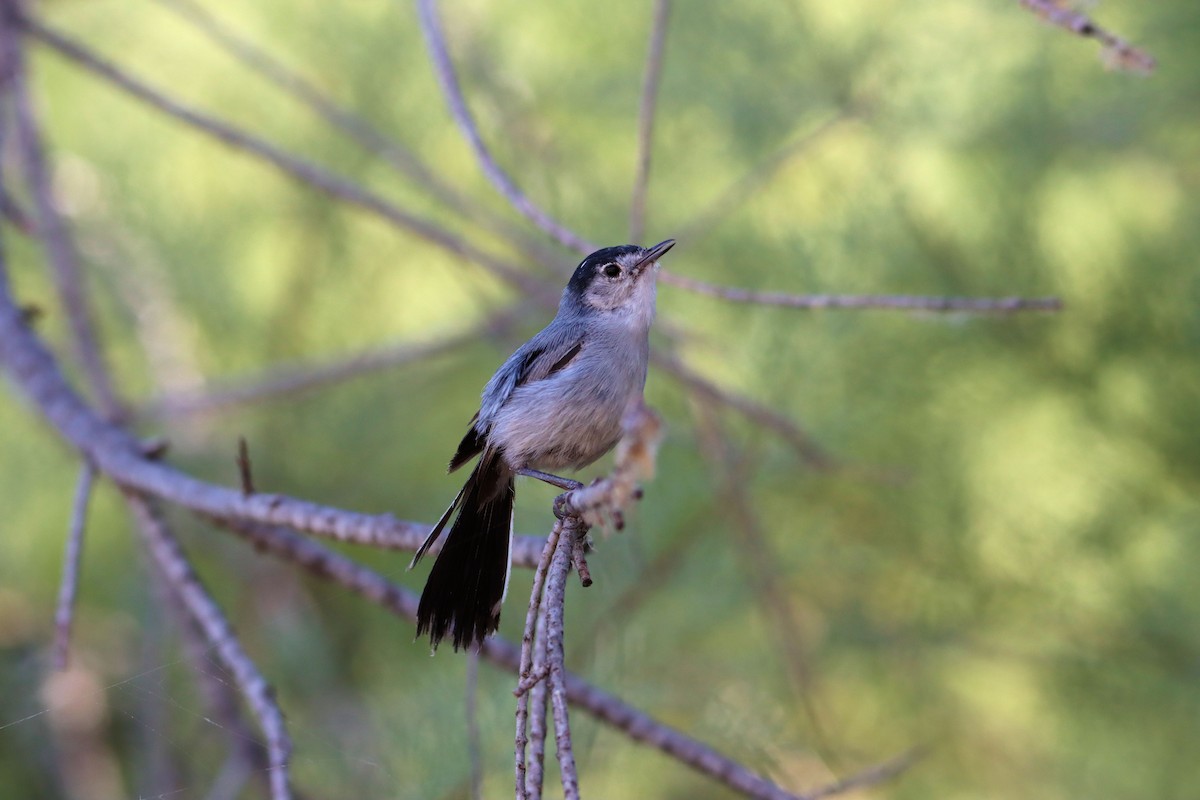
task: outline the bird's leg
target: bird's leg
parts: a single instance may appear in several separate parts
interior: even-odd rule
[[[558,488],[563,489],[564,493],[556,497],[553,506],[553,513],[560,521],[569,515],[566,504],[567,493],[583,488],[584,484],[580,482],[529,468],[519,469],[519,474],[541,480]]]
[[[525,476],[537,479],[556,487],[567,491],[571,491],[582,488],[583,484],[578,481],[561,477],[548,473],[528,468],[519,469],[519,474]]]

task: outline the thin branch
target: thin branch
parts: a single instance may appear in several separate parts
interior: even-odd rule
[[[609,475],[586,486],[571,490],[559,496],[555,502],[555,513],[562,520],[565,529],[574,526],[585,530],[572,540],[568,556],[573,559],[578,549],[581,558],[587,531],[591,527],[613,523],[618,530],[623,526],[623,512],[632,502],[641,498],[641,482],[653,477],[656,465],[657,453],[665,434],[665,429],[660,416],[640,399],[626,410],[622,420],[622,434],[615,453],[614,466]],[[571,523],[576,518],[579,524]],[[590,585],[590,577],[585,585]]]
[[[429,359],[510,330],[525,314],[529,305],[522,303],[493,314],[479,324],[461,332],[419,343],[407,341],[363,351],[348,357],[337,357],[324,362],[274,367],[255,377],[190,391],[167,394],[150,400],[138,413],[161,419],[218,413],[239,406],[269,401],[285,396],[294,396],[402,365]]]
[[[542,616],[540,612],[544,583],[562,528],[562,522],[557,521],[547,539],[534,574],[533,584],[522,637],[521,650],[518,668],[518,688],[514,693],[517,697],[516,711],[515,764],[515,787],[517,800],[526,798],[527,774],[526,746],[528,742],[528,714],[529,702],[527,681],[531,678],[534,662],[534,648],[538,622]]]
[[[112,420],[121,416],[120,406],[95,335],[95,325],[84,292],[84,281],[75,244],[53,198],[49,171],[25,67],[24,43],[14,20],[15,5],[0,9],[0,53],[3,63],[4,82],[2,98],[13,112],[17,148],[38,215],[37,232],[49,261],[57,294],[67,316],[73,349],[97,401]],[[81,564],[87,510],[95,475],[92,465],[85,460],[75,492],[56,612],[56,630],[53,657],[54,668],[61,671],[67,667],[71,632]],[[9,140],[9,123],[7,118],[0,120],[0,144]],[[23,309],[17,309],[20,320],[26,324],[31,320]],[[0,192],[8,196],[6,181],[0,180]],[[4,264],[0,260],[0,273],[6,282]],[[6,289],[6,283],[0,281],[0,290]]]
[[[481,265],[506,282],[538,297],[544,296],[547,302],[556,301],[545,285],[516,266],[488,254],[430,221],[406,211],[345,177],[282,150],[213,116],[197,111],[178,102],[122,70],[79,43],[51,29],[38,20],[26,17],[21,23],[31,35],[88,71],[103,78],[137,99],[223,142],[232,148],[249,154],[274,166],[289,176],[337,199],[375,214],[390,223],[465,259]]]
[[[41,136],[37,127],[22,63],[21,42],[14,23],[15,5],[4,9],[3,32],[12,78],[12,89],[15,100],[17,139],[40,218],[39,227],[56,279],[58,292],[69,318],[74,346],[84,365],[85,374],[109,422],[94,420],[110,431],[123,433],[116,423],[124,415],[103,359],[83,291],[84,287],[77,254],[69,230],[54,205]],[[148,500],[126,491],[126,502],[134,515],[151,556],[186,610],[233,674],[260,723],[267,740],[270,794],[273,800],[290,800],[291,795],[286,764],[291,746],[280,711],[266,683],[241,647],[217,606],[194,575],[187,559]],[[68,615],[59,617],[60,657],[65,664],[65,642],[81,550],[82,522],[95,469],[87,461],[76,498],[75,515],[79,521],[69,543],[63,590],[60,596],[60,614],[65,607]],[[0,302],[5,319],[12,310],[5,265],[0,258]],[[85,411],[91,413],[75,396],[70,397]],[[53,375],[61,380],[52,358]]]
[[[243,497],[248,497],[256,493],[252,473],[252,466],[249,455],[247,442],[244,437],[239,436],[238,441],[238,449],[235,461],[238,469]]]
[[[760,800],[795,800],[798,796],[784,790],[735,761],[698,742],[685,734],[655,720],[648,715],[626,704],[618,698],[568,673],[565,680],[567,696],[573,704],[584,709],[595,718],[625,733],[629,738],[655,748],[746,796]]]
[[[150,553],[245,694],[266,734],[271,766],[271,792],[275,799],[291,796],[285,768],[290,748],[282,716],[265,681],[241,648],[229,624],[197,578],[183,552],[144,492],[216,518],[227,527],[255,532],[262,549],[278,548],[322,577],[343,583],[353,590],[406,607],[405,617],[414,617],[416,597],[348,559],[284,529],[264,525],[307,523],[311,530],[345,541],[395,540],[386,534],[406,525],[386,516],[374,517],[276,496],[238,497],[237,492],[200,482],[178,471],[146,460],[139,446],[125,431],[95,415],[67,385],[52,357],[29,331],[9,292],[6,274],[0,261],[0,360],[20,389],[67,440],[88,457],[95,457],[96,468],[124,487]],[[561,655],[558,670],[550,667],[556,713],[561,699],[563,727],[566,723],[566,699],[577,703],[606,722],[620,726],[634,739],[653,743],[693,767],[755,797],[782,798],[794,797],[703,745],[659,723],[561,669]],[[112,68],[83,49],[32,22],[31,31],[53,47],[109,78],[139,98],[271,163],[298,178],[320,186],[340,198],[372,210],[402,227],[428,222],[407,215],[350,182],[279,151],[257,139],[179,105]],[[483,644],[483,655],[512,669],[517,667],[515,646],[492,638]],[[430,230],[415,232],[463,256],[469,246],[430,225]],[[554,553],[564,553],[563,588],[573,545],[561,536]],[[519,274],[504,276],[519,285],[533,280]],[[577,795],[577,788],[563,776],[568,796]],[[555,600],[546,610],[563,609],[554,584]],[[338,192],[348,187],[362,193],[357,199]],[[408,224],[387,214],[387,208],[408,218]],[[554,625],[547,621],[546,629],[548,641]],[[561,654],[561,617],[557,650]],[[440,240],[429,231],[449,238]]]
[[[653,133],[659,86],[662,70],[664,47],[671,5],[670,0],[656,0],[641,100],[639,110],[638,145],[638,156],[631,203],[629,242],[640,242],[644,234],[646,202],[653,144]]]
[[[229,755],[225,764],[214,780],[205,800],[224,800],[238,797],[247,778],[253,775],[261,778],[265,789],[269,789],[269,755],[266,747],[254,733],[243,717],[235,688],[219,674],[213,673],[213,646],[189,613],[178,594],[159,571],[154,573],[155,587],[176,618],[183,648],[206,708],[205,719],[221,730],[228,738]]]
[[[78,251],[53,197],[49,167],[28,83],[23,43],[14,14],[14,5],[2,11],[4,47],[8,64],[12,100],[15,114],[15,141],[37,216],[36,230],[45,250],[57,292],[65,310],[74,352],[83,368],[89,386],[106,414],[115,418],[120,416],[120,407],[102,354],[96,343],[96,325],[85,295],[86,288]]]
[[[525,787],[527,800],[541,800],[544,780],[545,751],[547,731],[546,723],[549,697],[548,682],[543,680],[534,684],[528,694],[528,703],[530,708],[529,723],[529,756]],[[533,666],[533,672],[541,672],[547,668],[545,660],[547,628],[545,607],[541,606],[539,612],[534,650],[535,654]]]
[[[625,508],[642,494],[638,482],[652,476],[663,433],[662,420],[641,401],[628,408],[622,421],[622,433],[611,474],[585,487],[578,484],[554,500],[556,520],[535,576],[523,637],[519,668],[517,726],[517,800],[527,796],[526,763],[526,722],[530,688],[547,683],[554,720],[556,748],[565,800],[578,800],[579,787],[569,722],[564,646],[564,612],[565,586],[573,562],[585,587],[592,583],[583,552],[590,527],[611,520],[620,529]],[[542,657],[543,665],[534,671],[532,650]],[[538,626],[536,651],[533,642],[535,621]]]
[[[389,514],[373,515],[348,511],[275,494],[256,494],[245,498],[240,491],[200,481],[180,471],[146,457],[139,443],[123,430],[97,417],[69,386],[48,350],[28,329],[5,281],[0,281],[0,359],[15,384],[54,427],[69,442],[102,473],[121,486],[142,494],[152,495],[216,520],[239,519],[282,525],[344,542],[415,552],[429,532],[429,525],[399,520]],[[535,566],[544,542],[540,537],[518,536],[513,544],[514,565]]]
[[[272,800],[289,800],[292,796],[288,775],[288,762],[291,746],[282,714],[275,700],[272,690],[243,649],[232,628],[193,570],[182,549],[149,501],[132,493],[126,493],[127,502],[139,524],[144,542],[156,565],[193,620],[213,647],[216,656],[231,674],[256,717],[266,739],[270,787]]]
[[[588,546],[586,535],[576,538],[572,546],[571,555],[572,566],[578,575],[583,589],[594,585],[586,559],[586,554]],[[623,518],[618,515],[617,529],[621,530],[624,526]]]
[[[693,769],[712,778],[749,797],[765,800],[796,800],[797,796],[783,790],[708,746],[656,720],[613,695],[568,672],[564,675],[568,701],[592,716],[638,741],[652,746]],[[319,543],[281,527],[256,524],[239,520],[228,520],[222,525],[245,539],[258,550],[297,564],[317,578],[337,584],[411,623],[415,622],[419,599],[417,594],[389,580],[382,575]],[[515,674],[520,670],[522,648],[497,636],[485,639],[479,651],[487,660]]]
[[[542,210],[521,191],[494,159],[484,143],[464,98],[445,41],[434,0],[417,0],[417,10],[420,23],[441,88],[454,118],[474,153],[480,167],[489,180],[514,208],[559,243],[582,253],[592,252],[596,247],[555,220]]]
[[[1024,298],[1020,297],[982,298],[893,295],[797,295],[717,286],[706,282],[672,273],[660,273],[662,282],[693,292],[730,301],[802,309],[874,309],[925,312],[944,312],[982,314],[1008,314],[1027,311],[1042,312],[1058,312],[1064,307],[1059,297]]]
[[[560,776],[565,800],[579,800],[579,786],[569,722],[564,646],[564,610],[565,588],[571,565],[571,553],[576,539],[587,534],[587,528],[581,518],[572,516],[564,520],[562,528],[547,575],[543,602],[546,607],[546,659],[549,670],[549,692],[555,730],[556,753],[560,768]]]
[[[86,462],[80,471],[73,499],[71,515],[55,617],[55,637],[53,651],[53,669],[62,671],[68,667],[71,632],[78,586],[88,505],[91,496],[95,473]]]
[[[1061,28],[1084,38],[1093,38],[1101,44],[1103,61],[1111,68],[1150,75],[1156,68],[1157,62],[1151,55],[1094,23],[1088,16],[1071,8],[1061,0],[1019,0],[1020,5],[1050,24]]]
[[[895,778],[906,771],[924,756],[924,750],[917,748],[888,761],[867,768],[847,777],[806,793],[799,800],[818,800],[843,794],[856,790],[879,785]]]
[[[380,157],[395,170],[426,190],[445,206],[517,244],[544,265],[553,268],[558,266],[557,259],[541,243],[482,204],[454,188],[429,167],[417,154],[383,132],[364,117],[338,103],[308,79],[267,52],[250,39],[235,31],[194,0],[156,0],[191,25],[224,51],[301,103],[333,128],[340,131],[365,150]]]
[[[717,385],[685,366],[677,356],[656,350],[651,352],[651,361],[660,369],[669,374],[700,398],[734,410],[754,423],[778,434],[791,445],[808,466],[820,470],[829,470],[838,467],[837,463],[829,453],[794,421],[763,404]]]

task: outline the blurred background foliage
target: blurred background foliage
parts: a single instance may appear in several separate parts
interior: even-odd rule
[[[701,432],[702,410],[675,381],[652,370],[647,393],[671,426],[657,477],[625,533],[605,539],[591,563],[597,586],[568,589],[568,660],[587,678],[798,791],[920,745],[928,757],[873,797],[1194,798],[1200,769],[1190,750],[1200,734],[1200,500],[1200,281],[1192,254],[1200,250],[1200,6],[1184,0],[1090,7],[1099,22],[1151,50],[1161,67],[1147,79],[1103,71],[1094,44],[1044,26],[1014,3],[862,0],[745,5],[706,1],[677,4],[670,19],[645,238],[680,237],[670,269],[723,284],[780,291],[1063,296],[1063,314],[998,317],[798,311],[729,304],[663,287],[659,315],[694,369],[795,419],[835,457],[838,467],[814,471],[778,436],[725,412],[718,417],[734,444],[716,467]],[[466,328],[515,295],[480,270],[147,109],[41,48],[31,64],[56,163],[55,185],[78,233],[110,358],[131,402],[396,341],[426,342]],[[205,797],[225,755],[226,736],[210,722],[114,492],[102,485],[90,514],[71,692],[47,690],[47,652],[76,461],[10,392],[0,395],[0,741],[0,784],[12,798],[64,795],[63,743],[76,728],[97,734],[95,797]],[[464,658],[447,650],[435,657],[396,619],[178,514],[187,548],[281,698],[296,743],[295,780],[312,797],[462,797],[467,793]],[[625,242],[650,9],[642,4],[446,0],[441,16],[473,110],[500,163],[552,214],[597,243]],[[356,509],[433,521],[459,486],[442,470],[493,367],[550,315],[538,309],[505,335],[486,337],[439,357],[278,403],[140,424],[171,439],[173,462],[209,480],[233,484],[236,437],[248,437],[259,487]],[[220,17],[423,157],[447,181],[497,213],[518,220],[481,176],[439,93],[413,9],[404,3],[261,0],[213,7]],[[364,152],[156,2],[60,0],[40,7],[46,18],[177,97],[337,170],[499,254],[512,247]],[[582,785],[591,797],[728,797],[727,791],[575,712]],[[487,797],[511,788],[512,678],[484,666],[478,688]],[[66,333],[38,252],[9,230],[19,296],[48,308],[40,330],[61,346]],[[719,220],[689,227],[730,184],[832,119],[832,125]],[[550,489],[522,485],[518,530],[548,530]],[[426,572],[405,573],[406,555],[356,551],[354,555],[416,590]],[[530,575],[517,574],[501,633],[518,636]],[[741,512],[723,474],[748,490]],[[783,602],[798,637],[779,630]]]

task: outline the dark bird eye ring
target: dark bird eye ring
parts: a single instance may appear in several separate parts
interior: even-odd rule
[[[616,277],[621,274],[621,269],[616,263],[609,263],[604,268],[604,273],[609,277]]]

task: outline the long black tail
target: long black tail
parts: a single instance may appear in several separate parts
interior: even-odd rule
[[[457,505],[460,509],[433,566],[420,599],[417,622],[417,636],[427,632],[434,648],[448,633],[452,635],[454,648],[478,646],[486,636],[497,629],[509,574],[514,492],[514,475],[498,452],[484,453],[463,488],[415,558],[414,563],[438,535]]]

